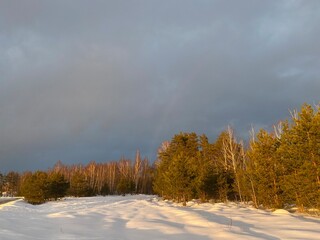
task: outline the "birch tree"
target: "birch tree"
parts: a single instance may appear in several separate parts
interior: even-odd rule
[[[235,179],[236,189],[239,195],[240,201],[243,201],[242,197],[240,181],[239,171],[243,164],[244,159],[243,158],[243,154],[241,154],[243,150],[243,144],[239,143],[236,138],[234,132],[234,130],[229,126],[228,125],[226,134],[227,132],[226,138],[223,139],[223,150],[225,161],[226,168],[227,168],[231,167],[234,174]]]

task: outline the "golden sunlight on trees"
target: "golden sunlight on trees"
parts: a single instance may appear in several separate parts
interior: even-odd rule
[[[238,200],[243,201],[252,201],[256,207],[279,208],[295,206],[301,211],[314,208],[320,210],[320,116],[319,105],[315,107],[306,104],[301,107],[300,112],[296,111],[292,112],[291,119],[278,123],[270,133],[262,129],[257,134],[253,134],[248,149],[245,149],[243,142],[237,139],[233,129],[229,127],[219,135],[214,143],[209,143],[205,134],[199,137],[194,133],[181,133],[174,136],[170,142],[163,143],[159,149],[153,186],[156,193],[165,198],[184,203],[191,198],[198,198],[204,201],[211,199],[218,201]]]
[[[242,141],[237,138],[233,129],[229,126],[221,133],[214,142],[210,142],[205,134],[199,136],[195,133],[181,133],[174,135],[171,141],[164,141],[158,149],[157,159],[153,165],[137,151],[134,161],[123,158],[116,162],[97,163],[93,161],[86,165],[64,165],[59,161],[53,168],[46,171],[27,172],[22,174],[11,172],[5,175],[0,174],[0,187],[4,196],[15,196],[20,194],[30,203],[37,204],[56,199],[69,195],[78,197],[85,196],[115,194],[151,194],[155,193],[166,199],[170,199],[185,204],[189,199],[196,198],[204,201],[251,201],[255,207],[276,208],[283,208],[294,206],[301,211],[306,211],[310,209],[320,209],[320,110],[319,105],[314,107],[304,104],[299,111],[293,111],[289,120],[279,122],[270,132],[260,129],[256,135],[253,131],[247,149]]]

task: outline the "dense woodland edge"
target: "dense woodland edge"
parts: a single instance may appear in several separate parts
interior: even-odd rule
[[[102,163],[91,162],[85,166],[80,164],[68,166],[59,161],[53,168],[46,171],[41,171],[18,173],[12,171],[4,175],[0,173],[0,186],[3,196],[24,196],[25,200],[32,204],[40,204],[50,200],[56,200],[65,196],[74,196],[78,197],[99,195],[130,194],[157,194],[165,199],[181,202],[185,205],[188,200],[199,199],[203,202],[210,201],[221,202],[232,201],[251,202],[255,207],[274,208],[297,208],[300,212],[312,211],[319,214],[320,204],[320,105],[314,106],[304,104],[299,111],[292,111],[290,120],[281,121],[270,131],[260,129],[256,134],[252,129],[250,142],[245,146],[243,142],[235,136],[234,130],[230,127],[223,131],[214,142],[210,143],[204,134],[199,136],[195,133],[178,133],[169,141],[163,142],[158,151],[158,158],[152,165],[147,158],[142,159],[138,150],[134,160],[122,159],[118,161]]]

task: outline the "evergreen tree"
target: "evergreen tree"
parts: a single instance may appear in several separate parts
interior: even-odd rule
[[[133,180],[127,178],[126,180],[126,178],[122,178],[117,185],[117,193],[123,195],[128,194],[132,194],[135,190],[135,184]]]
[[[69,187],[69,183],[67,182],[62,174],[57,172],[52,172],[48,177],[48,198],[52,198],[56,200],[65,196],[67,191]]]
[[[199,150],[198,136],[194,133],[181,133],[174,136],[168,147],[163,151],[159,153],[159,160],[157,164],[154,186],[154,190],[159,194],[168,198],[176,200],[179,202],[181,201],[185,204],[187,200],[194,196],[196,190],[197,166],[196,168]]]
[[[108,184],[106,183],[105,182],[100,191],[100,193],[102,196],[106,196],[106,195],[110,194],[110,190]]]
[[[92,189],[91,189],[89,184],[85,177],[85,176],[82,172],[78,171],[77,171],[75,172],[74,172],[70,182],[69,194],[76,197],[82,197],[91,196],[92,194]]]
[[[264,130],[260,130],[255,140],[250,142],[250,150],[248,151],[249,161],[246,172],[248,177],[249,184],[248,187],[250,190],[251,196],[255,198],[254,201],[257,206],[262,204],[266,207],[275,207],[277,208],[282,207],[281,192],[279,180],[280,174],[280,166],[278,162],[277,150],[280,145],[280,141],[274,134],[270,134]]]
[[[45,202],[48,198],[48,177],[47,173],[40,171],[36,171],[35,173],[27,175],[22,183],[21,188],[21,193],[23,194],[24,198],[28,203],[35,204],[41,204]]]
[[[170,198],[169,194],[167,193],[169,192],[168,185],[167,186],[168,182],[165,175],[166,172],[169,168],[171,157],[170,153],[169,155],[169,150],[170,142],[166,141],[167,142],[162,143],[162,145],[158,150],[158,158],[155,163],[155,168],[156,168],[154,181],[153,182],[153,188],[154,192],[164,198]]]
[[[197,176],[195,180],[195,187],[197,195],[201,200],[203,202],[210,198],[214,198],[216,194],[217,190],[217,174],[216,169],[214,163],[214,157],[212,144],[209,143],[207,136],[203,134],[200,138],[200,150],[197,157],[197,164],[192,165],[197,168],[196,169]]]
[[[281,139],[281,145],[279,149],[279,159],[283,169],[281,187],[284,192],[285,201],[289,204],[295,203],[302,211],[307,207],[320,207],[320,184],[319,180],[320,164],[320,128],[319,107],[316,112],[310,105],[305,104],[301,109],[301,112],[294,112],[292,115],[292,122],[285,125]]]

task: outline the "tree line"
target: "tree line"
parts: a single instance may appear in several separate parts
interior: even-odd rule
[[[320,115],[319,106],[314,107],[304,104],[300,112],[296,111],[291,112],[291,119],[280,122],[270,131],[262,129],[256,134],[252,130],[250,142],[247,146],[235,136],[234,130],[230,127],[223,131],[214,142],[210,143],[205,135],[198,136],[194,133],[181,133],[174,136],[170,142],[164,142],[158,151],[158,159],[155,164],[155,178],[153,183],[155,192],[165,198],[186,204],[189,199],[196,198],[205,201],[212,199],[216,201],[251,201],[256,207],[281,208],[295,206],[302,211],[312,208],[320,209]]]
[[[195,133],[181,133],[174,135],[171,141],[163,142],[158,151],[157,160],[151,164],[148,159],[142,159],[138,150],[134,161],[125,158],[114,162],[97,163],[93,161],[86,165],[64,165],[59,161],[53,168],[46,171],[26,172],[22,174],[10,172],[6,175],[0,174],[0,186],[3,193],[9,196],[22,194],[29,203],[37,204],[56,199],[67,195],[79,197],[84,196],[136,193],[141,194],[151,194],[155,193],[166,199],[170,199],[185,204],[189,200],[195,198],[204,201],[213,200],[217,202],[234,201],[251,201],[255,207],[278,208],[283,208],[295,206],[302,211],[313,208],[320,210],[320,106],[315,107],[305,104],[300,110],[291,112],[291,118],[280,122],[270,131],[261,128],[256,134],[253,130],[249,142],[246,146],[242,140],[237,138],[233,129],[229,127],[218,136],[214,142],[210,142],[205,134],[199,136]]]
[[[59,160],[53,168],[46,171],[25,172],[21,174],[14,172],[8,173],[3,179],[3,183],[0,187],[2,188],[2,193],[9,196],[19,195],[24,197],[27,202],[34,204],[40,204],[50,200],[54,200],[66,196],[84,197],[84,196],[124,194],[153,194],[152,188],[153,174],[154,170],[152,165],[147,158],[142,159],[139,151],[137,151],[134,161],[123,158],[119,161],[100,163],[93,161],[84,166],[80,164],[74,165],[65,165]],[[14,176],[14,181],[9,180],[8,176]]]

